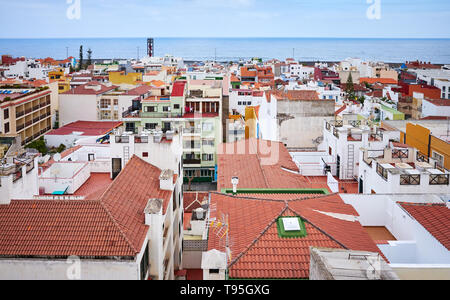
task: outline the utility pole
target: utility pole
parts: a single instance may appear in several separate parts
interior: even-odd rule
[[[137,50],[137,59],[139,62],[139,51],[140,49],[138,45]]]
[[[215,48],[215,57],[214,62],[217,62],[217,48]]]

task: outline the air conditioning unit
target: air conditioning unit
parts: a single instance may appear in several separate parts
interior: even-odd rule
[[[166,134],[166,139],[170,141],[174,139],[173,138],[175,133],[174,131],[167,131]]]
[[[154,143],[161,143],[163,137],[163,133],[160,131],[154,134]]]

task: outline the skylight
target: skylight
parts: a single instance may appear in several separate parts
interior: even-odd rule
[[[286,231],[300,231],[301,229],[300,224],[298,218],[282,218],[282,220],[285,232]]]
[[[305,226],[302,219],[299,217],[280,217],[277,221],[277,223],[278,233],[281,238],[301,238],[306,236],[307,234]]]

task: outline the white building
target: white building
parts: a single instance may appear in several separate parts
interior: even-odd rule
[[[441,229],[447,227],[450,214],[448,203],[450,196],[433,194],[422,191],[417,194],[397,195],[360,195],[340,194],[344,202],[353,206],[359,215],[358,221],[365,227],[368,232],[373,232],[375,242],[389,262],[391,268],[396,272],[400,279],[406,280],[425,279],[450,280],[450,256],[448,240],[448,236],[440,234]],[[433,222],[425,221],[433,214]]]
[[[336,121],[324,122],[324,130],[323,128],[324,139],[322,147],[333,159],[328,159],[328,164],[331,168],[331,173],[339,179],[354,179],[358,178],[359,171],[358,167],[358,163],[360,159],[360,148],[363,147],[369,149],[384,149],[392,141],[400,141],[400,131],[387,131],[364,125],[361,121],[342,120]]]
[[[79,141],[80,145],[49,162],[39,179],[39,196],[35,191],[31,201],[29,197],[2,197],[0,208],[1,231],[0,256],[0,279],[123,279],[128,280],[151,279],[175,279],[175,271],[182,268],[182,214],[183,209],[181,157],[181,135],[174,135],[170,141],[154,140],[152,136],[142,134],[135,136],[127,136],[131,142],[125,145],[123,136],[114,135],[112,139],[120,138],[121,144],[99,145],[89,138]],[[26,237],[22,234],[24,225],[33,230]],[[128,162],[117,169],[117,160]],[[8,241],[12,237],[19,242],[12,246]],[[51,235],[53,239],[51,244],[44,238]],[[96,193],[88,195],[79,193],[93,191]],[[116,176],[114,181],[109,184],[110,176]],[[132,145],[135,140],[140,145],[136,147]],[[139,158],[135,153],[143,154],[143,159]],[[98,188],[104,184],[104,191]],[[121,152],[118,148],[128,151]]]
[[[368,149],[367,147],[361,147],[359,157],[359,183],[361,193],[368,194],[409,194],[432,193],[449,193],[449,179],[450,173],[446,170],[440,170],[436,168],[432,158],[429,163],[421,161],[419,162],[416,149],[400,144],[393,143],[392,146]]]

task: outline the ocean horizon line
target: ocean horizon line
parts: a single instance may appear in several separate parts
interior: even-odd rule
[[[259,37],[255,36],[243,37],[194,37],[166,37],[148,36],[146,37],[0,37],[0,40],[53,40],[76,39],[145,39],[149,38],[160,39],[338,39],[361,40],[450,40],[450,37]]]

